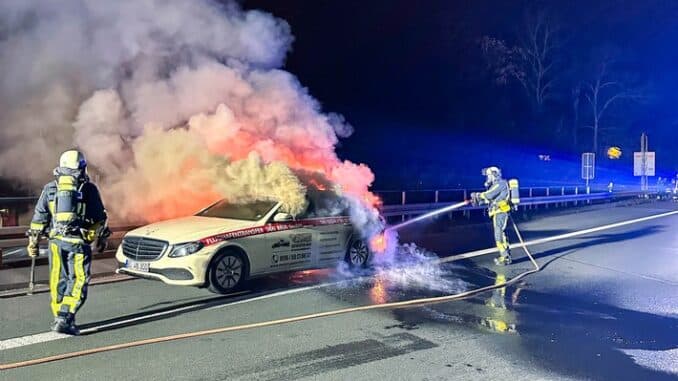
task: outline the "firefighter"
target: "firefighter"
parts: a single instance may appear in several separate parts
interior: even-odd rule
[[[511,208],[510,202],[511,196],[509,185],[507,181],[503,179],[499,168],[493,166],[482,170],[482,174],[486,177],[485,186],[487,190],[481,193],[471,193],[471,201],[473,205],[488,205],[488,215],[492,219],[495,242],[499,252],[499,257],[494,259],[495,264],[500,265],[508,265],[512,262],[509,244],[505,232],[507,225]]]
[[[74,335],[79,333],[75,321],[75,315],[86,300],[92,256],[91,246],[96,240],[96,248],[99,253],[105,251],[107,238],[110,234],[107,224],[107,214],[96,185],[90,182],[87,173],[87,164],[83,154],[76,150],[68,150],[61,155],[58,167],[54,169],[55,180],[45,185],[36,206],[28,233],[29,239],[27,250],[30,257],[35,257],[39,254],[38,243],[41,236],[46,235],[49,239],[49,256],[50,272],[49,283],[51,302],[51,309],[54,316],[52,331]]]

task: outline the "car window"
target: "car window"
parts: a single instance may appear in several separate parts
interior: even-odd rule
[[[308,197],[306,197],[306,201],[307,205],[306,209],[301,213],[300,213],[294,217],[297,219],[303,219],[312,218],[315,214],[315,205],[313,201],[313,200]]]
[[[348,215],[348,206],[345,200],[332,192],[314,192],[308,195],[308,207],[301,218],[318,218],[323,217],[346,216]]]
[[[222,200],[198,213],[197,216],[244,220],[256,221],[264,217],[277,203],[270,201],[258,201],[247,203],[236,204],[230,203],[225,200]]]

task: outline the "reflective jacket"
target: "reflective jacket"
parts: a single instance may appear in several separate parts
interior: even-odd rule
[[[52,229],[56,225],[55,216],[55,202],[57,191],[57,180],[54,180],[44,186],[42,193],[36,205],[34,214],[31,222],[30,229],[35,232],[44,233],[48,230],[50,239],[54,238],[76,243],[83,242],[89,244],[97,238],[98,231],[106,225],[107,215],[100,194],[96,185],[87,181],[81,184],[80,191],[82,196],[77,209],[78,213],[77,229],[69,232],[57,232]]]
[[[506,180],[501,179],[490,186],[488,190],[479,194],[479,198],[483,204],[488,204],[488,213],[491,218],[498,213],[507,213],[512,209],[509,203],[510,195],[510,191],[508,183]]]

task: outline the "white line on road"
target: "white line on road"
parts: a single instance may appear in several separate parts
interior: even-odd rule
[[[3,257],[7,257],[18,253],[22,252],[23,248],[18,248],[20,249],[14,249],[6,252],[3,252]]]
[[[154,313],[149,314],[137,317],[114,322],[80,330],[81,334],[89,334],[97,332],[112,327],[125,325],[136,322],[136,321],[147,320],[155,317],[159,317],[172,314],[179,312],[196,308],[196,305],[201,302],[208,303],[214,299],[210,298],[201,300],[196,303],[186,306],[170,310]],[[246,292],[240,292],[229,295],[230,296],[236,296],[242,294]]]
[[[333,283],[324,283],[312,286],[303,287],[269,294],[261,296],[248,299],[241,300],[236,302],[219,305],[208,308],[205,310],[211,310],[218,309],[235,305],[267,299],[275,297],[287,295],[301,292],[325,287],[336,284],[340,283],[342,282],[335,282]]]
[[[678,211],[673,211],[656,215],[620,222],[583,230],[540,239],[526,242],[524,246],[532,246],[546,243],[580,236],[624,226],[648,221],[678,214]],[[71,336],[49,332],[3,340],[0,341],[0,350],[3,350],[52,341],[70,337]],[[340,284],[348,281],[341,281],[339,282],[325,283],[312,286],[298,288],[279,292],[208,308],[209,310],[227,307],[301,292],[326,287],[332,285]],[[111,323],[86,329],[81,333],[91,333],[110,326],[125,324],[136,321],[183,311],[195,307],[193,306],[188,306],[152,314],[126,320],[122,322]],[[491,248],[480,250],[448,257],[438,260],[439,264],[464,259],[476,257],[496,252],[497,248]],[[363,278],[348,280],[354,282]]]
[[[533,246],[560,240],[571,238],[620,227],[670,216],[678,214],[678,211],[669,212],[635,219],[601,226],[563,234],[525,242],[525,245],[516,245],[516,247]],[[441,263],[449,262],[476,257],[497,252],[498,248],[489,248],[487,249],[479,250],[443,258],[437,262]]]
[[[34,344],[47,342],[61,339],[69,337],[69,335],[52,332],[46,332],[33,335],[27,336],[4,340],[0,341],[0,350],[5,350],[24,346]]]

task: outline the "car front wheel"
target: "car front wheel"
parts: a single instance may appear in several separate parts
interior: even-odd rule
[[[209,290],[215,293],[224,294],[239,290],[243,286],[248,274],[247,264],[243,255],[235,251],[227,251],[217,255],[212,262],[209,272]]]

